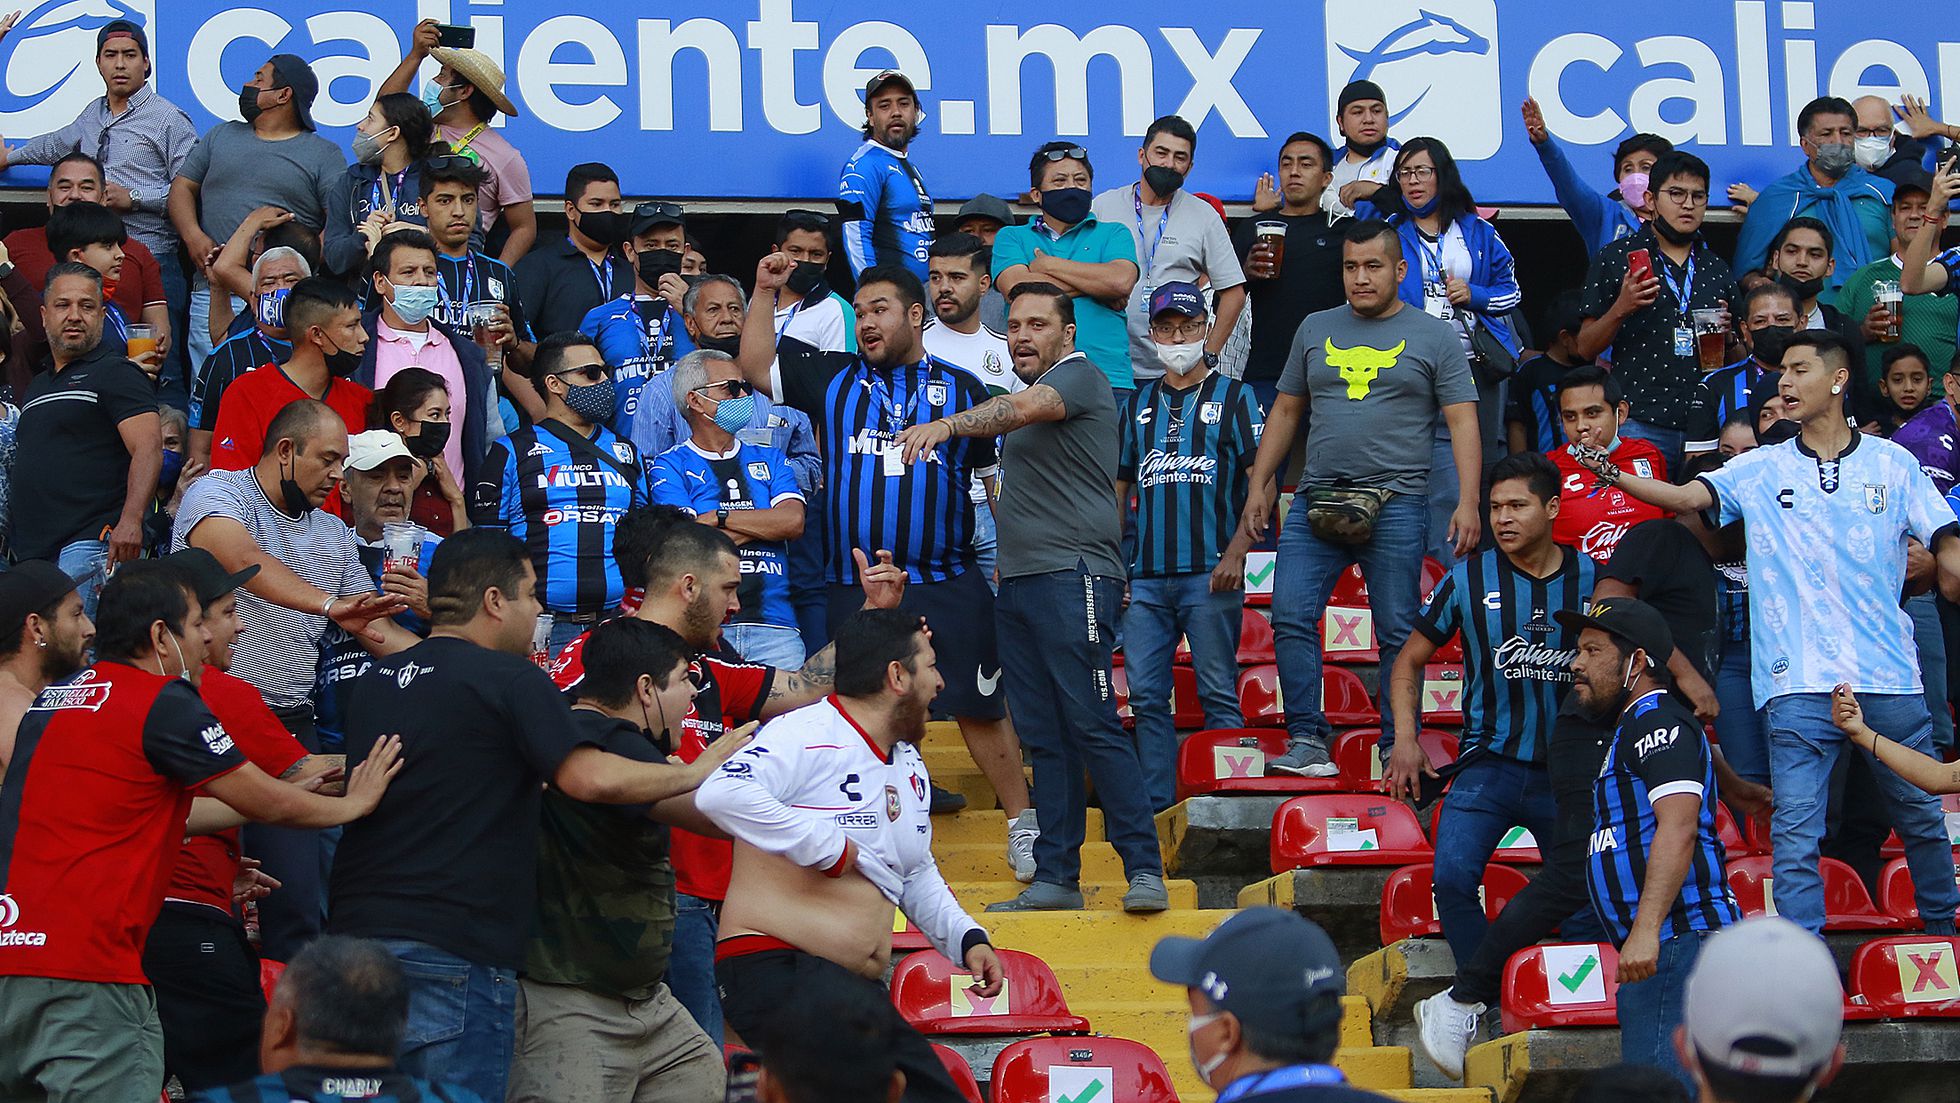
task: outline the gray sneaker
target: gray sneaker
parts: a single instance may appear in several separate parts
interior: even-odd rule
[[[1129,913],[1152,913],[1166,911],[1170,905],[1167,888],[1163,876],[1157,873],[1139,873],[1129,879],[1129,887],[1122,900],[1123,910]]]
[[[1032,849],[1039,834],[1036,810],[1028,809],[1010,822],[1007,843],[1007,856],[1017,881],[1026,884],[1033,881],[1036,873],[1036,865]]]
[[[1322,742],[1312,739],[1289,739],[1287,753],[1266,763],[1266,772],[1313,778],[1330,778],[1338,776],[1338,770],[1332,762],[1326,747]]]
[[[1014,899],[986,905],[985,912],[1013,912],[1067,910],[1081,910],[1084,905],[1084,898],[1079,889],[1067,888],[1047,882],[1036,881]]]

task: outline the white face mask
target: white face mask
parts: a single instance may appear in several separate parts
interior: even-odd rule
[[[1191,373],[1203,361],[1203,344],[1194,342],[1189,344],[1171,344],[1155,343],[1156,352],[1160,361],[1170,373],[1181,376]]]
[[[1877,169],[1887,158],[1890,152],[1890,137],[1875,135],[1857,138],[1853,144],[1854,158],[1857,164],[1869,171]]]
[[[1207,1087],[1211,1086],[1211,1077],[1230,1054],[1224,1052],[1218,1053],[1208,1059],[1200,1059],[1195,1049],[1195,1042],[1189,1040],[1196,1032],[1225,1016],[1226,1012],[1219,1011],[1201,1015],[1194,1015],[1189,1018],[1187,1026],[1187,1042],[1193,1067]]]
[[[177,677],[188,681],[188,666],[176,641],[176,636],[170,636],[174,652],[176,651],[180,666],[180,671]],[[157,657],[159,665],[158,673],[160,677],[170,677],[165,672],[163,663],[159,652]]]

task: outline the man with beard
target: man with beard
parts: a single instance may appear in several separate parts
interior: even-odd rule
[[[1767,374],[1780,371],[1782,354],[1788,341],[1797,332],[1798,301],[1789,288],[1781,283],[1760,283],[1742,296],[1737,326],[1749,355],[1743,360],[1705,376],[1689,414],[1684,451],[1688,458],[1718,450],[1720,430],[1735,414],[1748,411],[1752,389]]]
[[[926,275],[926,260],[933,236],[932,200],[918,171],[909,159],[908,150],[924,117],[912,80],[898,70],[886,70],[875,75],[865,86],[865,140],[843,167],[836,207],[844,222],[844,248],[855,277],[871,268],[886,265],[904,265],[922,280]]]
[[[16,733],[23,718],[42,689],[77,672],[83,666],[94,635],[93,623],[84,611],[75,581],[50,562],[29,559],[0,574],[0,774],[12,759]]]
[[[992,291],[989,248],[974,235],[955,233],[935,241],[930,251],[928,288],[935,317],[922,336],[928,354],[964,369],[981,381],[991,395],[1010,394],[1026,386],[1012,370],[1005,335],[983,324],[980,306]],[[974,545],[979,569],[993,586],[998,539],[986,480],[976,479],[969,490],[975,513]]]
[[[1579,638],[1573,668],[1575,702],[1596,715],[1614,713],[1616,727],[1593,788],[1594,823],[1586,878],[1595,909],[1619,950],[1616,1009],[1622,1033],[1622,1061],[1659,1067],[1686,1081],[1674,1041],[1681,1014],[1682,993],[1706,936],[1741,919],[1724,873],[1724,851],[1715,828],[1716,786],[1712,753],[1695,714],[1669,693],[1663,658],[1675,650],[1667,624],[1658,611],[1635,598],[1613,598],[1597,602],[1585,613],[1562,609],[1554,619]]]
[[[715,971],[732,1028],[752,1044],[767,1046],[783,1007],[807,987],[858,983],[854,978],[881,978],[889,963],[895,905],[945,955],[973,975],[972,991],[985,998],[1001,994],[1004,973],[985,931],[961,908],[937,868],[932,854],[927,771],[917,745],[924,737],[929,703],[942,689],[929,629],[915,614],[894,610],[866,610],[840,625],[836,693],[825,701],[768,725],[751,745],[710,776],[695,794],[696,806],[737,841]],[[923,1036],[888,1007],[898,1068],[905,1074],[905,1099],[914,1103],[957,1103],[964,1098]]]

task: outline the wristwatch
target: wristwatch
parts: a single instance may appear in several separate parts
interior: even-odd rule
[[[129,195],[132,210],[140,210],[144,201],[142,193],[136,188],[125,188]]]
[[[730,511],[724,506],[717,509],[715,514],[716,520],[716,528],[725,530]]]
[[[1207,350],[1203,354],[1202,358],[1204,363],[1208,369],[1217,369],[1220,361],[1220,357],[1218,353]]]

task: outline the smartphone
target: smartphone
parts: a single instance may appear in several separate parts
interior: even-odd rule
[[[1635,279],[1642,280],[1649,278],[1652,272],[1651,259],[1649,251],[1645,249],[1632,250],[1628,255],[1628,269],[1630,273],[1635,273]]]
[[[473,48],[476,38],[476,29],[472,26],[438,24],[439,45],[444,48]]]

